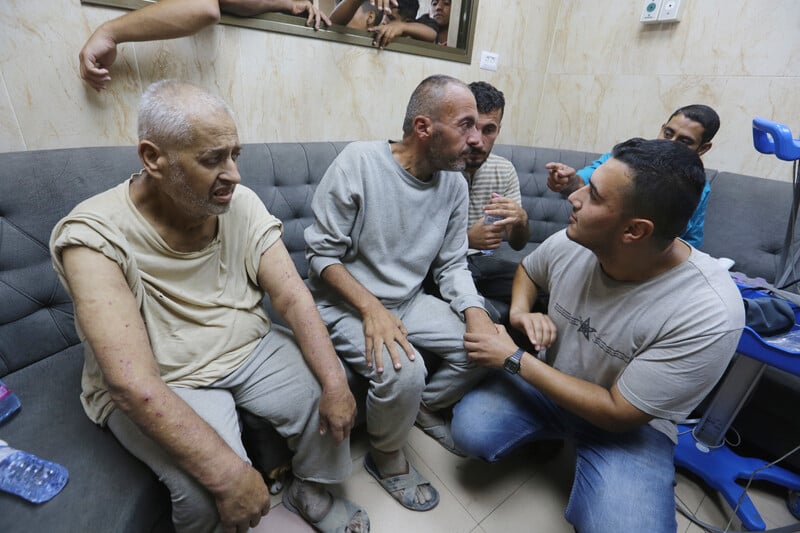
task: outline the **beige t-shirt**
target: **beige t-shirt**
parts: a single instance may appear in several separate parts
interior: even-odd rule
[[[50,247],[55,269],[68,292],[60,252],[68,246],[84,246],[101,253],[119,265],[139,306],[163,380],[173,387],[202,387],[228,375],[242,364],[272,325],[261,306],[263,292],[256,282],[261,255],[281,237],[282,223],[269,213],[253,190],[237,185],[229,212],[218,217],[217,237],[203,250],[188,253],[173,251],[134,206],[129,194],[129,180],[83,202],[55,226],[51,236]],[[97,423],[105,423],[114,406],[89,343],[84,343],[85,355],[81,398],[87,415]],[[86,339],[78,326],[79,338]]]

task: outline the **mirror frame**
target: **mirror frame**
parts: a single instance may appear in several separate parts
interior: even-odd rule
[[[312,28],[305,25],[305,18],[281,13],[265,13],[254,17],[243,17],[223,14],[219,23],[229,25],[325,40],[340,43],[375,48],[372,44],[372,35],[365,31],[349,29],[340,25],[336,25],[316,31]],[[464,63],[471,64],[475,28],[479,0],[462,0],[457,43],[457,47],[442,46],[405,37],[398,38],[387,46],[387,50]],[[154,2],[150,0],[81,0],[81,4],[93,5],[133,10],[141,8]]]

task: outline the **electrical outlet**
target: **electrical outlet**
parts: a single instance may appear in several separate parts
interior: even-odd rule
[[[482,51],[481,55],[480,64],[480,68],[484,70],[495,71],[497,70],[499,59],[499,55],[496,53],[486,51]]]
[[[640,22],[646,24],[655,23],[659,22],[659,13],[661,9],[662,0],[645,0],[640,18]]]
[[[676,22],[680,20],[682,0],[664,0],[659,14],[658,21],[661,22]]]

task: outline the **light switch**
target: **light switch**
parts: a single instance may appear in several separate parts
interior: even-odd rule
[[[484,70],[496,71],[498,66],[499,54],[487,51],[482,51],[481,55],[480,64],[480,68]]]

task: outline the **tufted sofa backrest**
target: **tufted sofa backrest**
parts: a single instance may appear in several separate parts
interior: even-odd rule
[[[72,306],[51,265],[48,247],[50,233],[56,222],[70,211],[78,202],[123,180],[140,167],[135,149],[127,147],[98,148],[31,151],[0,154],[0,377],[61,351],[79,342],[73,325]]]
[[[72,317],[72,305],[51,267],[48,249],[49,235],[56,222],[81,201],[121,182],[140,169],[141,164],[134,147],[93,147],[87,148],[0,153],[0,377],[78,344]],[[757,180],[747,176],[709,171],[713,190],[708,213],[705,249],[715,255],[723,255],[735,259],[743,271],[773,279],[777,253],[780,249],[790,196],[790,184]],[[301,275],[307,277],[303,231],[312,221],[310,206],[315,187],[346,142],[245,144],[239,162],[239,169],[244,183],[260,196],[269,210],[284,222],[284,241]],[[574,151],[498,144],[494,151],[513,163],[519,174],[523,206],[529,214],[531,235],[525,254],[554,232],[566,226],[570,210],[569,202],[546,188],[547,173],[544,164],[557,160],[578,169],[591,162],[598,154]],[[743,245],[740,251],[733,244],[740,239]],[[775,219],[764,220],[765,210]]]
[[[784,246],[784,237],[792,206],[792,183],[760,178],[724,171],[713,171],[714,175],[710,178],[711,192],[708,201],[702,250],[715,257],[727,257],[736,261],[732,271],[744,272],[751,277],[761,277],[772,284],[778,275],[780,256]]]
[[[594,161],[599,155],[594,153],[513,145],[497,145],[492,152],[511,161],[518,174],[523,207],[529,215],[529,223],[530,233],[528,251],[545,240],[550,235],[563,228],[568,224],[571,207],[561,194],[554,192],[547,188],[547,180],[548,172],[544,165],[550,162],[560,162],[579,170]]]

